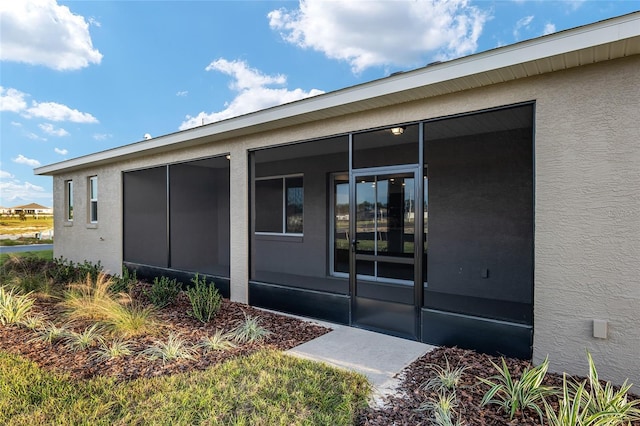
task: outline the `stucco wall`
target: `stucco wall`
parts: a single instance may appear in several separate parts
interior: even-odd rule
[[[620,381],[627,377],[636,385],[640,384],[640,81],[640,58],[636,57],[539,79],[546,95],[538,98],[536,120],[536,168],[535,303],[534,360],[539,361],[549,352],[554,369],[584,374],[586,366],[585,349],[591,352],[602,376]],[[609,327],[608,340],[592,338],[592,319],[607,319]]]
[[[121,171],[226,153],[231,153],[231,268],[231,295],[234,300],[247,301],[248,261],[248,149],[386,125],[438,117],[531,100],[536,100],[535,131],[535,221],[534,362],[549,354],[553,370],[585,375],[586,371],[586,350],[591,351],[603,377],[619,382],[627,377],[635,383],[640,383],[640,265],[640,120],[640,85],[638,79],[640,56],[627,58],[479,89],[289,128],[226,142],[199,146],[55,178],[55,213],[57,218],[63,218],[64,195],[63,181],[74,178],[76,221],[68,228],[56,219],[56,256],[62,255],[73,260],[100,259],[109,270],[118,272],[121,259]],[[94,229],[86,228],[86,177],[93,174],[99,175],[99,225]],[[592,319],[608,320],[609,334],[607,339],[592,338]]]
[[[55,235],[54,252],[54,258],[63,257],[76,263],[87,260],[95,263],[100,261],[107,272],[118,275],[121,271],[122,247],[122,214],[121,204],[122,197],[120,173],[113,167],[102,167],[54,177],[54,231]],[[98,222],[94,224],[89,222],[88,191],[88,180],[90,176],[98,176]],[[74,218],[72,222],[63,221],[65,214],[65,183],[68,179],[73,181]]]

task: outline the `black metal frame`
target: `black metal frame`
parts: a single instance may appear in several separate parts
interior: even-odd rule
[[[384,333],[400,335],[434,344],[453,345],[478,349],[482,351],[526,358],[531,358],[533,337],[533,305],[497,301],[472,309],[462,309],[473,314],[456,311],[462,303],[473,307],[474,298],[459,298],[455,301],[441,298],[425,304],[424,261],[424,220],[416,211],[414,247],[414,303],[416,336],[407,336],[390,329],[375,329]],[[356,258],[354,251],[350,249],[349,262],[349,296],[251,281],[249,285],[249,300],[251,304],[358,326],[354,313],[357,293]],[[413,171],[415,178],[415,201],[421,212],[424,205],[424,179],[429,160],[425,158],[425,134],[430,123],[448,119],[525,106],[532,106],[532,150],[535,146],[535,101],[520,103],[408,123],[419,125],[418,163],[406,165],[357,169],[353,169],[354,135],[364,132],[389,128],[388,126],[348,133],[350,219],[349,232],[352,237],[356,235],[355,230],[356,207],[355,202],[356,176]],[[253,157],[249,152],[250,175],[253,176]],[[253,235],[253,222],[251,213],[249,228]],[[508,314],[502,320],[499,314],[504,310]],[[255,208],[249,193],[249,204],[251,209]],[[532,183],[535,197],[535,174]],[[534,262],[534,251],[533,247],[531,257]],[[250,258],[255,255],[252,247]],[[251,193],[253,180],[250,176]],[[319,140],[315,138],[300,142]],[[253,263],[249,260],[249,268]],[[498,312],[491,312],[495,308]]]
[[[378,310],[385,310],[385,302],[381,301],[359,300],[357,295],[358,281],[356,270],[357,260],[382,260],[389,263],[411,263],[414,267],[414,278],[413,282],[414,290],[413,305],[414,331],[407,333],[403,332],[402,315],[396,312],[387,316],[384,320],[388,325],[383,331],[417,340],[421,334],[419,312],[422,300],[422,271],[420,267],[422,253],[421,234],[417,233],[422,231],[422,225],[417,225],[419,221],[416,213],[414,232],[414,259],[386,257],[376,255],[358,254],[356,250],[357,241],[356,224],[357,211],[356,196],[357,178],[361,176],[379,176],[403,173],[414,175],[414,197],[417,206],[421,206],[423,189],[422,180],[422,174],[418,164],[409,165],[354,169],[351,161],[350,166],[350,213],[349,232],[352,237],[350,255],[350,271],[349,275],[351,300],[351,324],[363,328],[373,328],[380,331],[384,328],[358,323],[358,312],[363,310],[372,312]],[[399,306],[393,306],[393,302],[388,302],[387,310],[391,313],[403,308]]]

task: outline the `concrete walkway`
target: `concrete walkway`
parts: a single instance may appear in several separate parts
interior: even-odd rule
[[[342,325],[329,324],[333,331],[292,349],[286,352],[292,355],[323,362],[333,366],[358,372],[366,376],[374,387],[374,402],[380,402],[381,398],[393,392],[399,383],[398,374],[408,365],[416,359],[436,347],[430,345]]]

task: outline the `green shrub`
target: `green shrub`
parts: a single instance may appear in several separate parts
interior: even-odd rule
[[[182,283],[178,283],[176,279],[170,279],[167,277],[163,276],[161,277],[155,277],[149,290],[144,291],[145,295],[148,297],[152,304],[159,308],[167,306],[173,303],[176,299],[182,288]]]
[[[16,254],[10,254],[7,259],[3,262],[1,270],[3,275],[14,273],[20,276],[35,275],[39,274],[45,271],[48,266],[48,262],[44,259],[37,257],[14,255]]]
[[[115,294],[111,291],[112,281],[104,273],[100,273],[94,281],[88,273],[84,282],[71,284],[60,305],[71,320],[92,320],[100,322],[114,333],[126,337],[142,334],[155,330],[156,325],[154,318],[154,309],[134,303],[129,295],[123,293]]]
[[[222,351],[231,349],[236,347],[236,345],[233,341],[235,336],[231,333],[224,333],[223,330],[217,329],[213,335],[207,336],[202,339],[199,345],[205,352],[214,351]]]
[[[36,274],[20,276],[16,277],[13,281],[20,291],[24,293],[30,292],[49,295],[53,293],[53,289],[51,279],[47,277],[45,273],[36,273]]]
[[[120,339],[115,339],[109,342],[102,341],[98,349],[92,354],[92,358],[104,361],[116,358],[133,355],[133,351],[131,347],[131,342]]]
[[[73,261],[67,260],[65,257],[55,258],[52,265],[48,272],[53,280],[58,283],[65,284],[84,280],[89,275],[93,281],[97,280],[99,275],[103,270],[100,260],[95,264],[86,260],[82,263],[75,264]]]
[[[110,289],[112,282],[106,274],[101,274],[94,280],[89,273],[83,279],[69,284],[68,289],[64,294],[64,300],[59,304],[71,320],[103,320],[110,317],[121,307],[116,294],[112,293]]]
[[[218,291],[215,287],[213,283],[208,284],[205,278],[200,279],[198,273],[191,281],[194,285],[187,290],[187,295],[191,303],[192,310],[190,312],[191,315],[203,323],[208,323],[215,315],[219,311],[222,302],[222,298]]]
[[[97,323],[91,326],[86,328],[81,332],[68,331],[64,337],[65,345],[70,351],[78,351],[87,349],[103,341],[101,333],[101,325]]]
[[[490,386],[489,390],[484,396],[482,400],[482,405],[493,404],[498,405],[500,409],[509,414],[511,420],[516,413],[520,412],[526,408],[534,410],[539,416],[542,423],[543,413],[539,405],[543,402],[544,397],[553,393],[553,389],[542,385],[542,382],[548,369],[548,357],[539,365],[531,369],[526,368],[519,379],[513,379],[504,359],[502,357],[502,368],[491,361],[499,374],[491,377],[489,379],[479,378],[481,382]]]
[[[77,274],[76,276],[79,280],[88,275],[94,280],[98,279],[98,275],[102,273],[103,269],[100,260],[95,264],[89,261],[85,260],[82,264],[78,263],[77,266]]]
[[[13,289],[9,289],[4,286],[0,286],[0,324],[5,325],[19,323],[26,318],[28,314],[35,302],[30,293],[23,295],[19,294]]]
[[[10,254],[0,269],[0,282],[6,285],[10,285],[21,293],[26,293],[31,292],[45,294],[52,294],[52,281],[46,273],[51,264],[44,259],[25,256],[17,256]]]
[[[76,278],[76,273],[77,275],[75,264],[61,256],[60,258],[56,258],[53,260],[53,264],[49,272],[50,276],[55,282],[63,284],[69,283],[75,281],[79,281]]]
[[[127,267],[123,266],[121,276],[112,276],[112,282],[110,290],[115,293],[129,293],[132,289],[134,285],[138,282],[136,273],[135,269],[132,274]]]
[[[589,368],[588,382],[590,391],[588,395],[583,394],[583,403],[589,415],[593,416],[597,416],[602,413],[607,413],[605,417],[617,422],[620,422],[615,424],[628,424],[633,421],[640,420],[640,400],[629,400],[628,393],[632,386],[626,380],[617,391],[609,381],[603,386],[599,379],[596,367],[591,354],[587,352]]]
[[[109,316],[101,321],[115,334],[124,337],[132,337],[148,333],[154,333],[158,326],[156,319],[156,310],[151,306],[144,306],[135,302],[124,305],[120,305],[109,312]]]
[[[430,364],[426,367],[430,367],[434,371],[436,376],[426,381],[421,387],[426,390],[435,390],[438,392],[455,390],[459,383],[464,372],[469,367],[458,367],[454,369],[450,366],[448,359],[445,356],[446,367],[442,367],[436,364]]]
[[[431,414],[431,423],[439,426],[462,426],[462,422],[459,418],[456,420],[456,409],[458,404],[455,391],[447,393],[445,392],[439,392],[436,398],[429,399],[418,408],[418,411],[429,411]]]
[[[170,360],[179,359],[193,359],[196,352],[195,348],[188,346],[186,342],[171,332],[168,336],[167,341],[156,341],[154,346],[150,346],[141,353],[153,360],[158,359],[162,359],[163,363]]]
[[[545,409],[547,416],[547,421],[550,426],[562,426],[593,425],[593,419],[587,419],[588,414],[582,406],[583,396],[588,398],[588,393],[585,389],[586,382],[582,382],[579,386],[574,386],[573,392],[570,392],[567,380],[566,373],[563,373],[563,387],[561,396],[559,397],[557,413],[545,400]]]
[[[236,342],[241,343],[250,343],[259,341],[271,334],[271,332],[265,328],[261,326],[259,318],[250,316],[245,314],[245,319],[243,323],[231,332]]]
[[[34,315],[28,315],[21,320],[20,323],[22,326],[30,330],[35,331],[40,328],[44,326],[45,316],[38,314]]]
[[[65,338],[68,334],[68,329],[64,325],[59,327],[54,323],[49,321],[41,328],[36,330],[36,337],[31,340],[42,341],[46,343],[51,344],[55,343]]]
[[[573,426],[578,425],[601,426],[610,426],[629,425],[635,421],[640,420],[640,400],[629,400],[628,393],[632,385],[625,383],[617,390],[608,382],[603,386],[599,380],[597,371],[591,356],[588,352],[589,371],[588,382],[584,380],[578,383],[568,380],[566,374],[563,374],[563,386],[562,393],[559,397],[557,411],[545,401],[545,409],[549,426]]]

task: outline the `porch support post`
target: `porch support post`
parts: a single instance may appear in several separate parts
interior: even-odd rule
[[[248,225],[249,221],[248,186],[248,156],[246,150],[243,146],[238,146],[231,149],[230,156],[230,272],[230,300],[248,304],[248,287],[249,273],[248,269],[249,249],[249,234]]]

